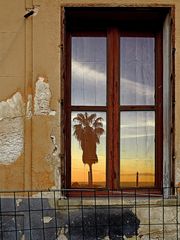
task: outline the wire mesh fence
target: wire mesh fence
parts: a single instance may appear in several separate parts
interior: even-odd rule
[[[40,191],[9,191],[0,192],[0,240],[65,240],[67,239],[76,240],[111,239],[109,240],[128,239],[166,239],[171,240],[180,239],[180,227],[179,223],[180,213],[180,188],[165,188],[160,191],[151,191],[151,189],[129,189],[117,191],[94,189],[71,189]]]

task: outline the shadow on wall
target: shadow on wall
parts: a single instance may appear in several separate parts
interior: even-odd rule
[[[129,237],[137,236],[139,227],[140,221],[130,209],[123,209],[120,207],[111,207],[111,209],[107,206],[97,206],[95,207],[83,207],[83,213],[82,209],[78,210],[71,210],[68,215],[66,210],[60,212],[61,219],[65,223],[64,228],[64,233],[68,239],[75,240],[79,240],[84,239],[86,240],[105,239],[113,240],[124,239],[124,237],[130,238]]]
[[[131,237],[136,235],[139,227],[140,221],[133,212],[129,208],[101,206],[84,206],[81,208],[73,208],[57,209],[49,204],[49,199],[45,198],[38,198],[20,199],[6,198],[1,198],[0,231],[0,239],[7,240],[17,239],[18,240],[46,240],[44,239],[53,240],[63,240],[67,239],[76,240],[82,240],[108,239],[113,240],[124,239],[124,237]]]

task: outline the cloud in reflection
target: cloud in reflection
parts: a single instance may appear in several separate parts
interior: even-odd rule
[[[89,65],[88,65],[87,61],[86,63],[78,62],[74,60],[72,60],[72,91],[73,97],[75,100],[79,98],[78,93],[82,94],[84,94],[80,92],[86,91],[85,90],[83,86],[86,85],[86,88],[92,89],[96,89],[96,94],[100,94],[101,95],[106,93],[105,87],[106,85],[106,72],[105,65],[104,63],[104,68],[101,66],[102,71],[96,69],[97,66],[96,63]],[[124,85],[124,89],[127,93],[130,98],[132,94],[135,95],[144,96],[148,98],[154,96],[154,88],[146,83],[140,83],[136,81],[130,80],[125,78],[121,78],[121,86]],[[98,84],[101,88],[103,85],[104,89],[99,89]],[[82,89],[78,89],[79,86]],[[93,91],[92,94],[94,94]]]

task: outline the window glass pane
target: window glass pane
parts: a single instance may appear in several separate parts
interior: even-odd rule
[[[121,63],[120,72],[121,77],[120,88],[120,99],[121,105],[154,105],[155,100],[154,98],[155,90],[154,92],[155,80],[155,43],[154,38],[148,37],[149,38],[141,37],[121,37],[120,44],[120,65]]]
[[[102,112],[77,112],[73,111],[71,115],[71,175],[72,187],[79,188],[88,187],[105,187],[106,183],[106,113]]]
[[[120,183],[121,187],[147,187],[154,186],[155,176],[155,113],[152,111],[132,111],[130,112],[121,112],[121,125],[120,132],[121,130],[120,139]]]
[[[71,96],[72,105],[83,105],[106,106],[106,37],[72,37],[72,46],[71,75],[72,83]]]

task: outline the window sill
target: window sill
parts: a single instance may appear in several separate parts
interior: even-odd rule
[[[125,197],[121,196],[119,197],[97,197],[96,199],[89,197],[81,199],[80,197],[74,198],[62,199],[58,199],[57,204],[58,208],[64,209],[69,208],[77,208],[88,207],[101,206],[122,207],[120,206],[132,208],[135,206],[138,208],[150,206],[151,207],[165,207],[180,206],[180,201],[179,197],[171,196],[171,198],[164,199],[162,195],[162,197],[132,197]]]

